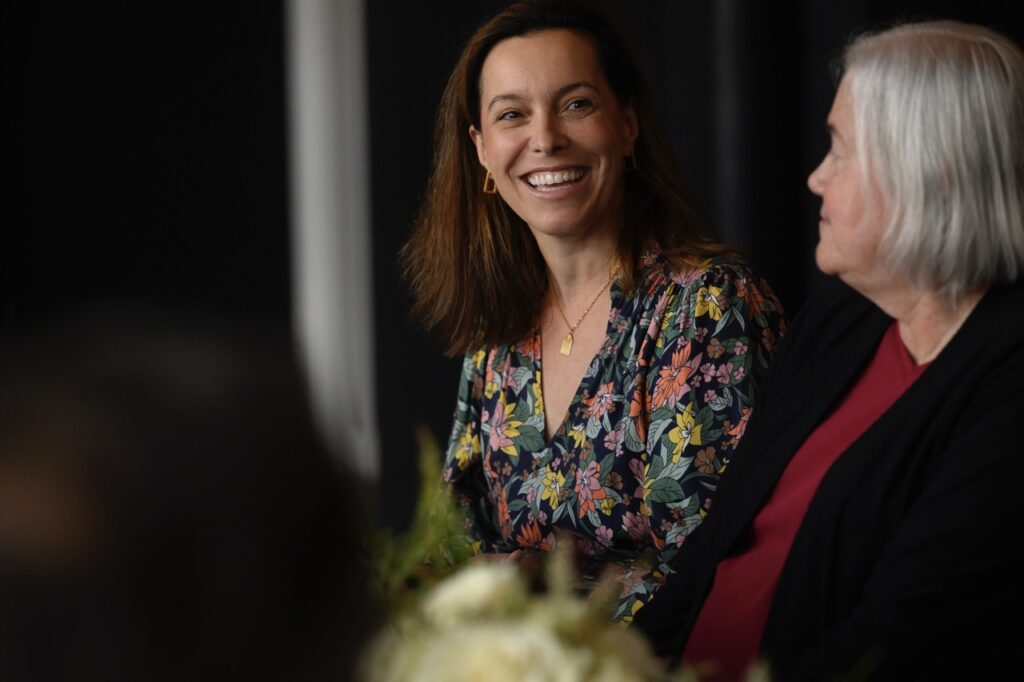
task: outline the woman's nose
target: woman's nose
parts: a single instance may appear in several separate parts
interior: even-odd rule
[[[807,179],[807,186],[813,194],[820,196],[823,194],[824,174],[824,167],[828,159],[824,159],[810,174]]]
[[[549,156],[565,148],[569,142],[558,118],[554,116],[542,116],[535,119],[535,129],[533,133],[533,150]]]

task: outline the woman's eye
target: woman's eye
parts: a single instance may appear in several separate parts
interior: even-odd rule
[[[568,103],[566,109],[573,111],[579,111],[587,109],[591,107],[592,105],[590,101],[585,99],[574,99]]]
[[[517,111],[511,110],[500,113],[496,120],[503,121],[513,120],[520,117],[520,113]]]

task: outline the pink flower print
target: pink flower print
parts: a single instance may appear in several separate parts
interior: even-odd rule
[[[680,331],[684,331],[690,327],[692,323],[692,318],[689,313],[683,313],[678,317],[677,327]]]
[[[733,379],[737,382],[742,381],[745,375],[746,371],[743,366],[739,366],[733,371],[732,375]]]
[[[640,459],[632,459],[629,463],[629,468],[637,483],[639,484],[634,493],[634,497],[637,497],[643,499],[646,493],[646,491],[643,485],[646,475],[647,467]]]
[[[648,517],[632,512],[626,512],[623,519],[623,527],[628,533],[631,539],[638,542],[643,540],[648,536],[650,528]]]
[[[669,279],[683,287],[688,287],[701,272],[698,268],[691,268],[680,269],[678,272],[672,272]]]
[[[610,527],[600,526],[596,529],[595,536],[598,543],[605,547],[609,547],[613,538],[613,533]]]
[[[695,333],[694,338],[697,343],[703,343],[708,333],[708,329],[705,327],[699,327]]]
[[[716,374],[716,370],[715,366],[711,363],[706,363],[700,366],[700,371],[702,375],[705,382],[709,382],[713,380]]]
[[[596,511],[595,500],[601,500],[606,497],[606,493],[600,481],[601,470],[600,466],[595,460],[591,460],[584,469],[576,469],[576,485],[575,489],[580,503],[578,514],[581,519],[592,511]]]
[[[730,376],[733,371],[733,364],[730,362],[718,367],[716,375],[718,382],[724,385],[728,385],[730,380]]]
[[[649,322],[646,335],[652,339],[657,339],[660,333],[663,316],[668,303],[668,295],[666,291],[659,298],[652,316]]]
[[[596,394],[590,398],[586,398],[582,401],[588,406],[590,415],[596,420],[600,420],[616,402],[615,396],[613,392],[614,383],[610,382],[599,386]]]
[[[610,451],[614,451],[617,457],[622,453],[622,445],[623,435],[621,429],[614,429],[616,430],[609,431],[605,438],[603,443],[605,448]]]
[[[704,395],[704,402],[710,402],[716,399],[718,396],[715,390],[711,389],[706,391]]]
[[[532,486],[527,488],[527,503],[532,506],[536,498],[537,494],[537,488]]]
[[[748,350],[747,344],[742,341],[737,340],[733,346],[733,351],[734,355],[740,356],[746,354]]]

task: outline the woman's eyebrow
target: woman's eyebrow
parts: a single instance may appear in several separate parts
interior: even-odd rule
[[[598,90],[594,85],[587,81],[577,81],[560,87],[555,94],[555,98],[560,97],[569,92],[578,88],[584,87],[596,91]],[[490,111],[497,103],[508,101],[516,102],[524,100],[524,96],[514,93],[505,93],[494,96],[488,103],[487,110]]]

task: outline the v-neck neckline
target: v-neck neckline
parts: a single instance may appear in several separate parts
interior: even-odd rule
[[[537,325],[533,333],[533,342],[539,350],[534,366],[531,379],[537,386],[543,407],[544,441],[544,450],[551,450],[558,439],[568,436],[568,424],[573,407],[582,399],[581,395],[595,362],[599,362],[609,350],[608,340],[611,336],[613,322],[617,313],[621,312],[622,290],[620,276],[614,278],[608,289],[611,302],[607,316],[604,335],[601,345],[585,368],[572,395],[558,426],[552,434],[547,434],[547,412],[548,406],[543,387],[543,371],[544,349],[540,325]]]

